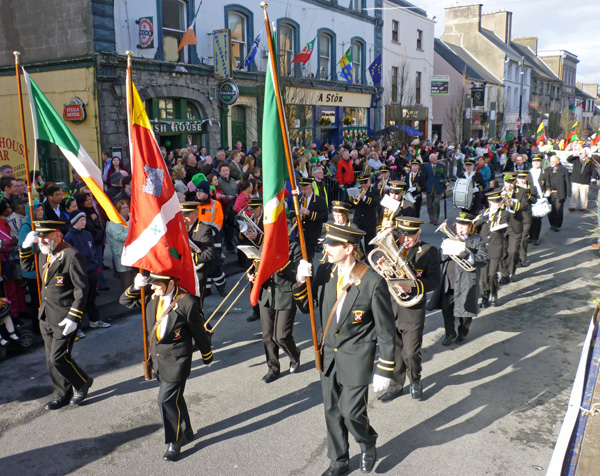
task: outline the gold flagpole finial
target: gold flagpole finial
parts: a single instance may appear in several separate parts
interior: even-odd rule
[[[132,57],[133,56],[133,52],[131,50],[127,50],[125,53],[128,57]]]
[[[13,55],[16,57],[20,56],[21,53],[18,51],[13,51]]]
[[[261,2],[260,5],[261,8],[266,9],[268,8],[269,4],[266,2]]]

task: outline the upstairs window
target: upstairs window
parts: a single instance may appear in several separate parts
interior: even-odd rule
[[[247,20],[246,16],[240,13],[232,11],[228,13],[228,27],[231,32],[232,53],[233,61],[233,67],[236,69],[240,69],[244,67],[244,63],[247,52]]]
[[[321,34],[319,37],[319,66],[318,77],[321,79],[329,79],[331,68],[331,49],[332,41],[330,36],[326,34]]]
[[[415,93],[415,100],[416,104],[421,104],[421,72],[416,72]]]
[[[399,22],[395,20],[392,20],[392,41],[394,42],[398,42],[399,40]]]
[[[362,62],[363,46],[360,42],[354,41],[352,44],[352,65],[353,69],[354,83],[360,84],[362,81]]]
[[[186,9],[187,3],[182,0],[162,0],[163,45],[164,51],[164,59],[167,61],[184,61],[184,52],[185,48],[178,52],[178,48],[184,33],[187,28],[186,21]]]
[[[423,48],[423,31],[421,30],[417,30],[417,41],[416,46],[418,50],[422,50]]]
[[[285,24],[281,24],[278,31],[279,37],[279,46],[280,74],[283,76],[291,76],[293,69],[293,65],[290,65],[294,55],[294,29],[291,25]]]

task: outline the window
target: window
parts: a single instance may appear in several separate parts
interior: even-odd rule
[[[399,22],[395,20],[392,20],[392,41],[394,42],[398,42],[399,40]]]
[[[422,50],[423,48],[422,39],[423,41],[423,31],[421,30],[417,30],[417,46],[416,46],[418,50]]]
[[[392,67],[391,89],[392,97],[392,102],[395,103],[398,101],[398,67]]]
[[[173,99],[159,99],[158,102],[159,117],[161,120],[168,119],[175,119],[175,107]]]
[[[352,63],[354,79],[354,83],[360,84],[362,81],[362,59],[363,47],[361,43],[354,41],[352,44]]]
[[[330,79],[331,63],[331,50],[332,40],[330,36],[326,34],[319,34],[319,65],[318,78],[323,79]]]
[[[184,61],[184,49],[178,52],[179,44],[187,28],[186,21],[186,2],[181,0],[162,0],[162,15],[163,37],[164,59],[167,61]]]
[[[232,54],[234,68],[239,69],[243,68],[246,55],[247,35],[247,18],[242,14],[234,11],[228,12],[228,27],[231,32]]]
[[[352,126],[355,127],[367,127],[368,125],[367,118],[368,120],[368,109],[364,108],[350,107],[346,107],[344,110],[344,117],[349,117],[353,118],[354,122]]]
[[[415,93],[415,100],[416,104],[421,104],[421,72],[416,72]]]
[[[360,12],[362,12],[362,0],[351,0],[350,6],[352,10]]]
[[[294,55],[294,28],[287,24],[280,24],[278,29],[279,41],[279,48],[278,46],[280,65],[280,74],[283,76],[288,76],[292,74],[293,69],[293,65],[290,64]]]
[[[290,137],[290,141],[293,146],[309,146],[313,141],[313,110],[312,106],[298,105],[286,105],[286,111],[288,120]]]

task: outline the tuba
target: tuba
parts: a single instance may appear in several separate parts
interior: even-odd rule
[[[459,239],[455,233],[449,228],[447,224],[447,219],[436,229],[436,232],[440,232],[446,235],[447,239],[458,241]],[[472,272],[477,269],[471,265],[467,260],[459,258],[458,256],[451,255],[450,258],[454,260],[462,269],[468,272]]]
[[[403,256],[404,247],[398,248],[392,233],[393,228],[389,228],[378,233],[368,244],[376,246],[369,254],[367,258],[374,270],[387,281],[388,287],[392,296],[399,305],[403,307],[411,307],[421,302],[424,296],[423,291],[415,296],[411,296],[400,291],[393,283],[390,279],[404,279],[417,280],[416,276],[414,272]],[[379,266],[378,262],[381,257],[385,257],[385,262]]]

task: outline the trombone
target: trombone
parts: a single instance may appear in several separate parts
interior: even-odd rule
[[[448,239],[456,241],[460,241],[457,235],[449,228],[447,224],[447,219],[434,231],[444,233]],[[450,258],[454,260],[462,269],[468,272],[472,272],[477,269],[466,260],[454,255],[450,255]]]

